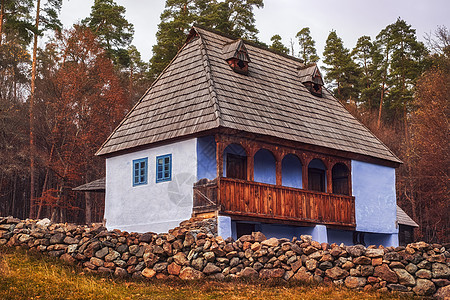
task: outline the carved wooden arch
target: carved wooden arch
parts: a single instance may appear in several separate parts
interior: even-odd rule
[[[293,150],[295,151],[289,151],[283,152],[283,155],[281,160],[282,162],[287,155],[292,155],[298,158],[302,166],[304,165],[304,161],[305,159],[303,155],[301,155],[305,153],[297,150]]]

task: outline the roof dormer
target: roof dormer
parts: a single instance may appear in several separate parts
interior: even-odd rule
[[[225,44],[222,51],[223,53],[223,57],[228,63],[231,68],[236,72],[242,74],[248,74],[248,66],[250,59],[246,48],[243,41],[241,39]]]
[[[322,97],[322,88],[324,84],[322,76],[316,64],[313,64],[300,68],[299,72],[299,76],[300,80],[311,93],[312,94],[319,97]]]

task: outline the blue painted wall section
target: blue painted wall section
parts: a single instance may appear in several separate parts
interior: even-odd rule
[[[283,158],[282,163],[282,185],[284,186],[296,188],[302,188],[302,166],[300,160],[295,155],[289,154]]]
[[[216,158],[216,144],[213,136],[207,136],[205,137],[201,137],[197,139],[197,179],[206,178],[210,180],[214,179],[217,175]]]
[[[276,185],[276,167],[275,158],[271,152],[265,149],[261,149],[254,155],[254,181],[264,183]]]
[[[393,168],[357,161],[352,161],[352,181],[353,195],[355,198],[356,230],[365,232],[397,234],[396,221],[396,204],[395,181],[395,169]]]
[[[227,177],[226,173],[227,157],[227,153],[229,153],[242,156],[247,156],[247,155],[244,149],[241,145],[235,144],[229,144],[225,149],[223,155],[223,177]]]

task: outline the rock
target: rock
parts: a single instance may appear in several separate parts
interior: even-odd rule
[[[127,264],[124,260],[122,260],[118,259],[120,260],[116,260],[115,259],[114,264],[119,267],[124,268],[128,265]]]
[[[217,266],[212,263],[209,263],[204,267],[203,272],[207,275],[209,275],[215,273],[221,272],[221,268]]]
[[[366,256],[370,258],[374,258],[383,257],[384,253],[384,250],[382,249],[366,249],[365,256]]]
[[[147,278],[151,278],[155,276],[156,272],[156,271],[150,268],[146,268],[141,272],[142,276],[143,276]]]
[[[420,261],[417,265],[417,267],[420,269],[427,269],[431,270],[432,266],[432,264],[426,260],[424,260]]]
[[[319,269],[324,271],[333,267],[333,264],[332,263],[328,261],[324,261],[325,262],[321,262],[319,265]]]
[[[432,272],[429,270],[423,269],[418,270],[415,274],[416,276],[416,277],[424,279],[431,279],[432,277]]]
[[[386,253],[385,253],[383,258],[386,260],[391,261],[399,261],[400,259],[400,255],[396,252],[388,252]]]
[[[267,239],[265,235],[263,233],[259,232],[252,232],[252,236],[254,241],[257,242],[261,243],[262,242]]]
[[[174,262],[174,263],[169,264],[167,267],[168,272],[171,276],[172,275],[178,276],[180,273],[182,267],[178,264]]]
[[[313,280],[313,277],[311,273],[307,271],[306,267],[301,267],[295,274],[295,275],[291,278],[298,281],[309,281]]]
[[[104,261],[98,258],[94,257],[93,256],[90,260],[90,263],[98,267],[102,266],[104,265]]]
[[[301,248],[296,244],[292,244],[291,246],[291,250],[295,252],[298,256],[299,255],[303,254],[303,252]]]
[[[296,261],[291,265],[291,268],[294,273],[298,271],[297,270],[302,266],[302,262],[300,259]]]
[[[402,262],[397,261],[393,261],[389,266],[391,269],[398,268],[404,269],[405,268],[404,264],[400,263]]]
[[[22,234],[20,235],[18,240],[22,243],[26,243],[27,242],[31,239],[33,238],[30,235],[26,234]]]
[[[70,255],[70,254],[65,253],[60,256],[60,259],[66,263],[73,265],[74,264],[77,262],[75,258]]]
[[[103,247],[103,248],[99,250],[95,253],[95,257],[102,259],[103,258],[109,253],[109,248],[107,247]]]
[[[303,253],[306,255],[309,255],[313,253],[318,250],[318,249],[312,246],[309,246],[303,249]]]
[[[310,271],[314,271],[317,267],[318,263],[317,261],[313,259],[310,259],[305,262],[305,264],[306,268]]]
[[[308,257],[311,259],[320,260],[323,256],[323,251],[321,250],[317,251],[316,251],[309,255]]]
[[[146,233],[142,234],[139,238],[139,241],[142,242],[150,243],[152,241],[153,233]]]
[[[139,248],[139,245],[132,245],[130,246],[129,247],[129,251],[131,255],[135,255],[139,250],[140,246]],[[162,247],[161,249],[162,251],[160,251],[162,255],[163,252]]]
[[[121,278],[125,278],[129,276],[128,272],[124,269],[120,267],[116,267],[114,272],[114,276]]]
[[[257,271],[250,267],[247,267],[239,273],[239,276],[242,277],[257,279],[259,275],[259,273]]]
[[[446,279],[432,279],[432,282],[438,287],[442,287],[450,285],[450,280]]]
[[[436,290],[434,283],[432,281],[425,279],[417,279],[416,284],[416,285],[413,289],[413,290],[417,295],[422,296],[429,296],[434,294]]]
[[[446,264],[440,263],[433,263],[432,266],[432,277],[435,278],[447,278],[447,280],[450,276],[450,269]]]
[[[185,280],[196,280],[200,279],[204,277],[204,274],[201,272],[190,267],[185,267],[185,268],[181,270],[179,277],[180,279]]]
[[[350,276],[346,278],[344,282],[346,287],[354,289],[354,288],[358,288],[362,287],[366,284],[367,280],[366,278],[362,277],[356,277]]]
[[[157,272],[162,272],[166,270],[168,265],[168,263],[166,262],[160,262],[162,263],[158,263],[153,266],[153,269]]]
[[[396,283],[398,282],[398,278],[396,273],[389,268],[386,264],[381,264],[383,265],[377,266],[375,267],[374,276],[376,277],[380,277],[381,279],[391,283]]]
[[[128,251],[128,246],[126,244],[122,244],[118,246],[117,246],[116,250],[120,253],[122,254]]]
[[[447,286],[439,288],[435,294],[434,293],[434,298],[438,300],[446,300],[450,299],[450,285],[447,285]]]
[[[263,269],[259,271],[259,276],[261,279],[278,278],[282,278],[285,272],[285,270],[280,268],[277,268],[273,269]]]
[[[186,256],[183,252],[179,252],[173,256],[174,262],[181,266],[188,265],[189,263],[189,262],[186,257]]]
[[[202,270],[205,264],[205,260],[201,257],[194,259],[191,263],[192,267],[193,267],[198,270]]]
[[[329,277],[334,280],[341,279],[342,279],[348,276],[349,274],[347,271],[338,267],[334,267],[325,271],[325,275]]]
[[[242,242],[242,243],[247,242],[253,242],[254,240],[252,236],[253,235],[242,235],[238,240]]]
[[[106,262],[111,262],[115,260],[120,257],[120,253],[116,251],[111,248],[109,250],[109,254],[104,257],[106,258],[104,258]]]
[[[374,267],[370,265],[362,265],[358,266],[361,276],[363,276],[365,277],[373,275],[374,271]]]
[[[45,228],[49,226],[50,224],[51,226],[51,221],[47,218],[45,218],[41,220],[36,223],[37,226]]]
[[[396,268],[394,270],[398,277],[398,283],[407,286],[414,286],[416,282],[415,281],[414,277],[408,272],[404,269],[400,269]]]
[[[377,266],[382,264],[383,260],[381,257],[379,258],[373,258],[372,261],[372,266]]]
[[[63,243],[64,240],[66,236],[64,235],[66,234],[61,233],[57,233],[53,235],[52,235],[50,239],[50,244],[59,244]]]
[[[354,267],[354,264],[350,261],[346,261],[342,266],[343,269],[348,270],[349,270]]]
[[[231,257],[230,263],[230,267],[234,267],[238,265],[239,263],[239,258],[237,257],[233,257],[232,259]]]
[[[359,256],[361,257],[357,257],[353,259],[353,263],[359,265],[367,265],[371,264],[371,259],[365,256]]]
[[[418,269],[417,266],[411,263],[409,263],[409,264],[405,266],[405,269],[411,274],[415,274]]]
[[[408,288],[405,286],[401,284],[388,284],[387,287],[391,290],[397,292],[408,292]]]
[[[79,242],[79,240],[75,238],[67,236],[66,236],[63,241],[66,244],[78,244]]]
[[[360,245],[357,245],[353,246],[347,246],[345,249],[350,255],[354,257],[358,257],[364,255],[366,250],[364,246]]]
[[[204,257],[207,261],[212,262],[215,260],[215,256],[214,252],[207,252],[203,254]]]
[[[279,244],[279,240],[275,238],[271,238],[266,240],[265,240],[261,242],[261,245],[271,247],[277,247]]]

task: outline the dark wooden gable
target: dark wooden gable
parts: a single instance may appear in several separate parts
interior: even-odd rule
[[[319,97],[322,97],[322,91],[324,84],[322,76],[319,69],[316,64],[312,64],[314,65],[304,66],[306,67],[301,67],[299,71],[299,79],[312,94]]]

